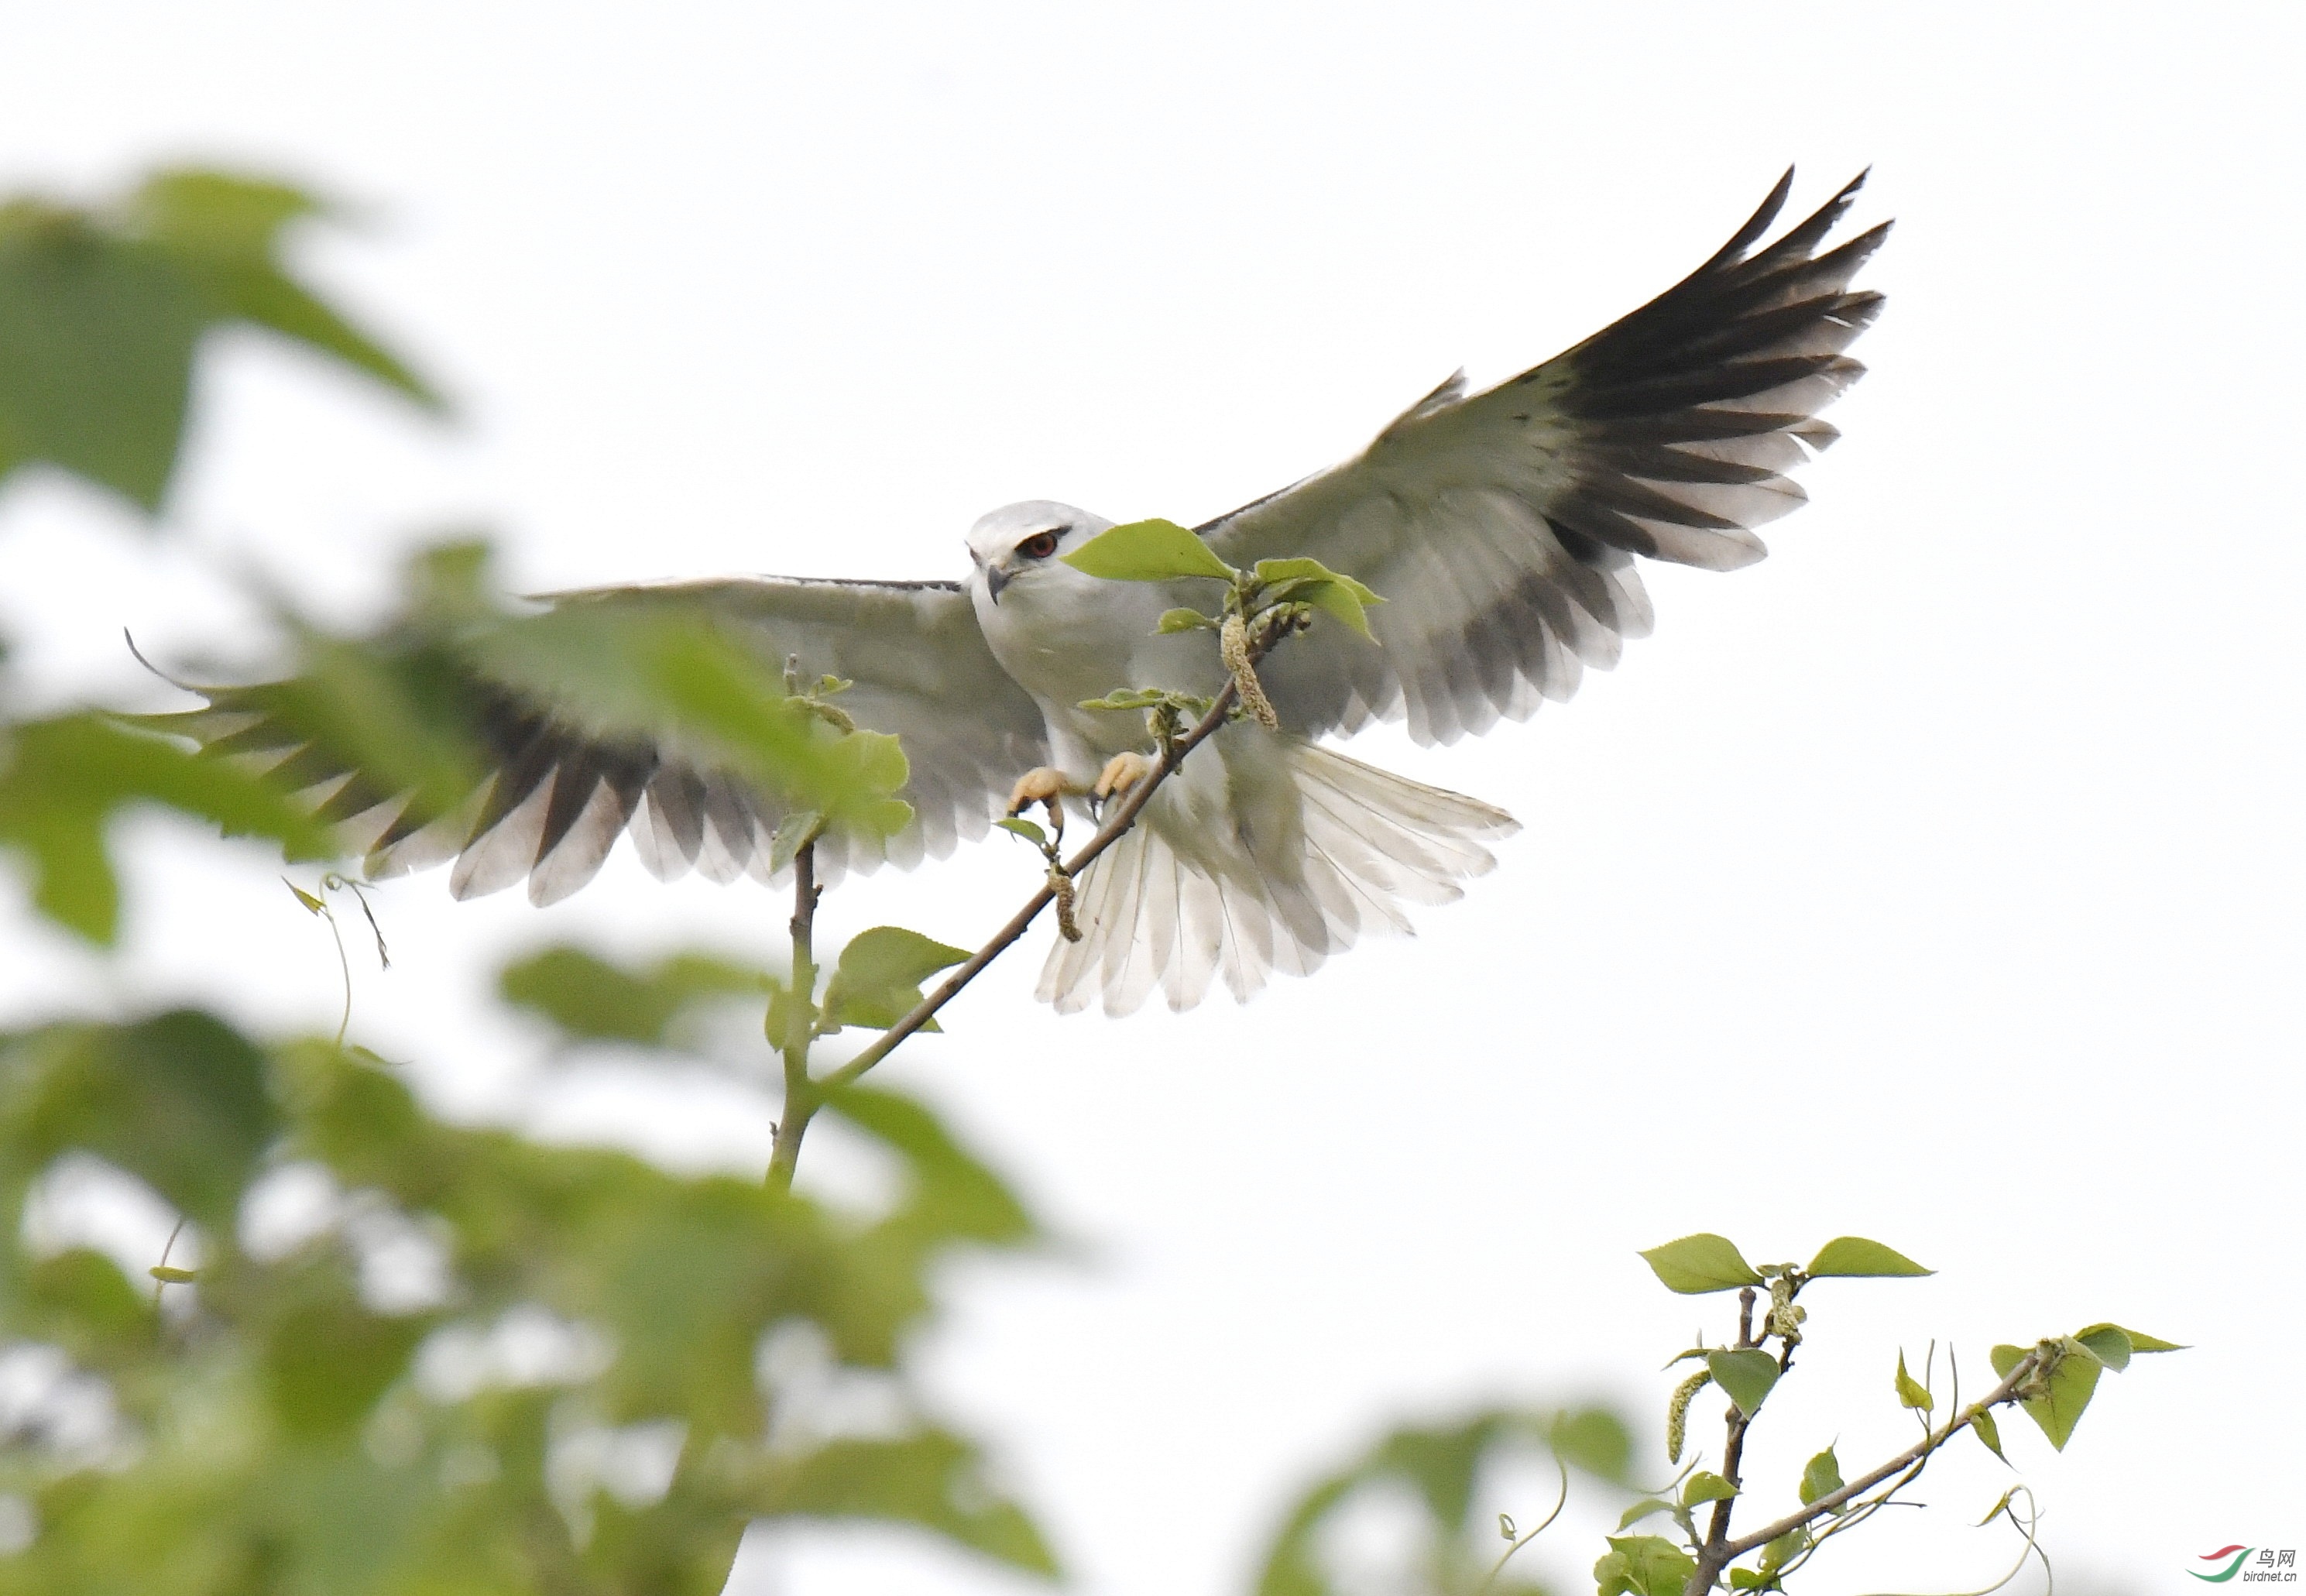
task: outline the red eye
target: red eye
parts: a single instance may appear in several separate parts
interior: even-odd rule
[[[1058,545],[1058,537],[1055,533],[1045,531],[1025,540],[1017,546],[1018,552],[1029,559],[1045,559],[1055,553]]]

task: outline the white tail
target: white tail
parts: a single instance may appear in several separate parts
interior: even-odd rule
[[[1238,1001],[1252,995],[1272,973],[1303,976],[1367,933],[1410,933],[1405,904],[1449,902],[1461,895],[1461,880],[1490,870],[1495,859],[1477,839],[1508,835],[1519,826],[1506,812],[1461,795],[1415,782],[1300,739],[1260,734],[1212,740],[1219,757],[1191,760],[1155,795],[1134,829],[1090,866],[1080,883],[1076,913],[1081,941],[1058,941],[1046,965],[1038,994],[1063,1012],[1080,1011],[1101,993],[1107,1014],[1129,1014],[1158,986],[1174,1010],[1193,1007],[1217,972]]]

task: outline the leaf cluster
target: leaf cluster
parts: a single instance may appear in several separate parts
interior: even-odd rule
[[[1029,1242],[1036,1227],[1000,1180],[919,1105],[893,1093],[855,1088],[829,1106],[899,1160],[906,1192],[887,1212],[851,1213],[730,1176],[679,1177],[622,1153],[561,1147],[443,1122],[379,1060],[322,1042],[260,1043],[209,1014],[184,1010],[124,1024],[59,1023],[0,1038],[0,1340],[55,1347],[111,1395],[117,1427],[98,1457],[57,1452],[34,1423],[0,1444],[0,1486],[30,1502],[40,1531],[26,1551],[0,1562],[0,1594],[132,1589],[160,1569],[171,1592],[718,1592],[748,1519],[797,1514],[907,1521],[1032,1572],[1052,1572],[1051,1554],[1021,1510],[990,1484],[978,1447],[922,1413],[903,1374],[907,1345],[933,1307],[928,1276],[956,1247]],[[26,1242],[25,1205],[65,1157],[101,1160],[184,1215],[197,1267],[167,1269],[165,1304],[108,1256],[80,1246],[43,1253]],[[585,1041],[654,1044],[679,1030],[683,1013],[741,985],[734,967],[688,957],[645,971],[592,964],[604,992],[580,1003],[567,978],[582,957],[559,949],[506,972],[507,988]],[[898,1430],[865,1436],[812,1430],[806,1387],[781,1382],[762,1349],[804,1329],[834,1365],[886,1381],[909,1416]],[[286,1250],[253,1252],[241,1241],[268,1180],[289,1170],[324,1176],[330,1208]],[[442,1284],[415,1305],[380,1296],[365,1241],[382,1216],[438,1250]],[[569,1473],[572,1445],[653,1434],[673,1438],[670,1469],[652,1490]],[[545,1370],[512,1363],[454,1372],[525,1322],[594,1353]]]
[[[867,1209],[443,1119],[384,1061],[337,1041],[261,1038],[200,1007],[123,1019],[57,1018],[0,1035],[0,1350],[16,1393],[0,1418],[0,1497],[29,1514],[30,1541],[0,1558],[0,1596],[542,1593],[718,1592],[748,1521],[802,1515],[905,1523],[1034,1575],[1055,1571],[1046,1541],[989,1474],[982,1447],[926,1409],[910,1379],[910,1347],[935,1310],[935,1276],[961,1250],[1029,1245],[1038,1229],[1004,1182],[919,1102],[853,1085],[819,1105],[884,1149],[901,1175],[894,1199]],[[798,683],[723,631],[671,625],[644,604],[517,611],[491,590],[485,545],[464,540],[415,559],[397,614],[361,636],[312,626],[263,593],[297,653],[282,680],[201,689],[209,705],[184,715],[0,717],[0,849],[24,869],[34,910],[104,949],[119,936],[123,876],[109,835],[122,814],[155,806],[320,860],[397,821],[402,832],[460,815],[502,748],[491,729],[540,711],[604,747],[644,730],[703,768],[734,772],[787,799],[784,860],[830,825],[883,835],[906,824],[904,758],[893,739],[858,731],[836,703],[843,682]],[[195,363],[217,328],[251,325],[303,343],[434,409],[434,391],[292,274],[282,251],[320,203],[286,186],[216,173],[167,172],[102,208],[0,202],[0,476],[45,463],[157,509],[180,451]],[[790,978],[700,952],[629,966],[559,946],[501,972],[503,1002],[554,1029],[563,1047],[715,1065],[716,1011],[793,1006]],[[955,951],[886,927],[858,938],[807,995],[815,1035],[885,1022]],[[51,1223],[75,1172],[93,1171],[180,1216],[179,1233],[148,1259],[84,1246]],[[876,1428],[847,1428],[820,1388],[870,1381],[887,1399]],[[334,926],[331,873],[295,900]],[[269,1238],[260,1217],[286,1203],[296,1223]]]

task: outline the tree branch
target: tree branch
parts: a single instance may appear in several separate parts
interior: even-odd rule
[[[1055,891],[1046,883],[991,938],[910,1011],[863,1051],[824,1079],[825,1092],[837,1092],[875,1065],[931,1019],[994,960],[1022,936],[1040,913],[1055,900]],[[1130,789],[1122,802],[1108,814],[1092,840],[1064,864],[1067,875],[1077,875],[1129,831],[1157,788],[1181,767],[1185,756],[1225,724],[1237,695],[1234,683],[1226,683],[1199,722],[1165,752],[1150,775]]]
[[[766,1181],[772,1191],[788,1191],[793,1182],[800,1144],[808,1123],[824,1097],[809,1073],[808,1056],[816,1022],[814,1000],[816,974],[813,940],[814,916],[820,893],[814,876],[814,836],[800,845],[793,859],[795,906],[790,926],[793,951],[788,1023],[780,1045],[785,1085],[784,1108],[776,1127]]]
[[[1911,1447],[1863,1476],[1823,1496],[1794,1513],[1721,1546],[1720,1561],[1713,1561],[1714,1547],[1709,1543],[1696,1575],[1687,1588],[1690,1596],[1710,1590],[1714,1578],[1730,1562],[1836,1510],[1897,1474],[1922,1462],[1971,1423],[1979,1413],[2017,1399],[2017,1391],[2036,1373],[2037,1357],[2029,1351],[1992,1392],[1963,1410],[1942,1430],[1926,1435]]]

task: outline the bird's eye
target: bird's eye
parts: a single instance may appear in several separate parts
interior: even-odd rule
[[[1055,552],[1059,542],[1057,533],[1045,530],[1023,541],[1017,547],[1017,551],[1028,559],[1046,559]]]

